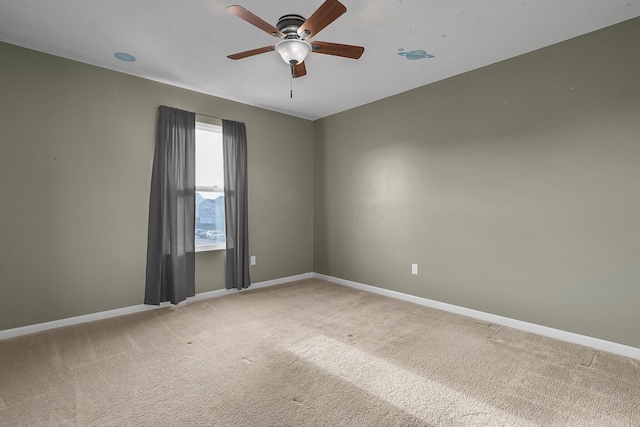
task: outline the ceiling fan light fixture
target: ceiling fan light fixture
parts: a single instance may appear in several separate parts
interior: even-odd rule
[[[295,65],[302,63],[311,51],[311,47],[309,43],[299,39],[285,39],[276,44],[275,48],[286,64]]]

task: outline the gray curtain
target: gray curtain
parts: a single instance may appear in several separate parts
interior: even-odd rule
[[[151,185],[149,213],[145,303],[156,305],[166,301],[176,304],[195,294],[195,249],[194,245],[195,219],[195,113],[162,106],[159,111]]]
[[[226,254],[226,289],[235,288],[239,290],[250,286],[248,232],[247,149],[245,123],[223,120],[223,147],[225,178],[225,206],[226,240],[227,247]]]

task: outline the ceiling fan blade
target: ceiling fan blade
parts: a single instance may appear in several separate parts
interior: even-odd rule
[[[338,56],[355,59],[359,59],[364,51],[364,47],[351,45],[340,44],[324,42],[315,42],[311,42],[312,50],[313,52],[318,53],[331,55]]]
[[[314,36],[347,11],[346,7],[337,0],[326,0],[297,30],[298,35],[303,39],[310,38]]]
[[[249,23],[274,36],[281,37],[282,39],[286,35],[275,27],[239,5],[233,5],[226,8],[228,12],[235,15]]]
[[[291,67],[292,77],[295,78],[301,77],[306,75],[306,67],[304,62],[301,63]]]
[[[266,46],[268,47],[264,47],[247,51],[242,52],[226,56],[230,59],[236,60],[241,59],[259,54],[273,51],[275,50],[275,46]]]

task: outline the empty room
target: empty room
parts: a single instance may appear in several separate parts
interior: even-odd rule
[[[491,1],[346,0],[134,1],[0,1],[0,426],[640,426],[640,0]]]

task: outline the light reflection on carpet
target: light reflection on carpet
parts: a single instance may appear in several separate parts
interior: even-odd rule
[[[287,350],[328,372],[377,397],[413,416],[435,425],[496,426],[526,426],[532,424],[523,419],[504,412],[472,397],[414,373],[348,345],[325,336],[317,336],[290,345]]]

